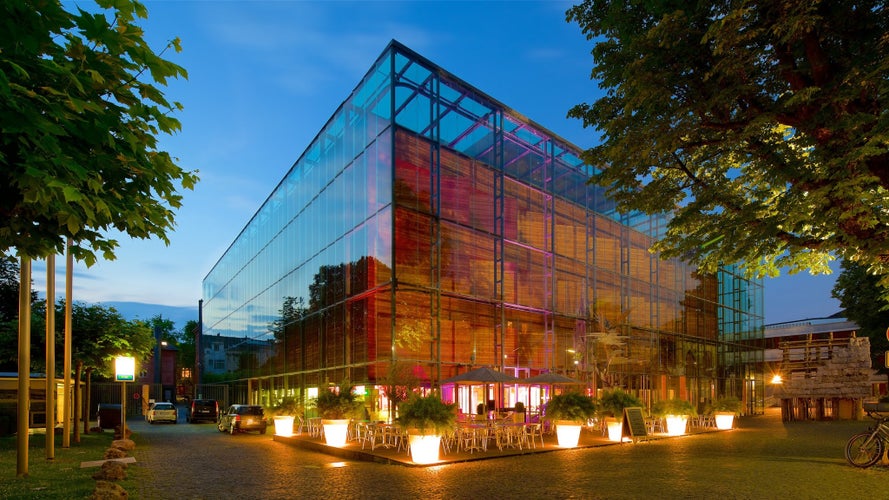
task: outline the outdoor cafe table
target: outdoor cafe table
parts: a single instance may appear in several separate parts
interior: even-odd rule
[[[487,451],[487,442],[489,435],[489,425],[482,423],[460,423],[458,426],[458,448],[463,451],[473,452],[474,451]]]
[[[524,447],[530,447],[526,430],[527,424],[523,422],[496,422],[493,427],[492,430],[498,449],[502,450],[505,447],[522,449]]]

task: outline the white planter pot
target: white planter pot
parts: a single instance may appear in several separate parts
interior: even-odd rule
[[[556,421],[556,431],[558,443],[558,446],[564,448],[572,448],[577,446],[579,441],[580,432],[583,425],[572,421]]]
[[[721,430],[725,430],[732,429],[734,420],[735,414],[731,412],[717,412],[714,416],[717,429]]]
[[[435,463],[439,461],[440,435],[433,435],[411,434],[409,436],[410,452],[413,463],[424,464]]]
[[[324,430],[325,441],[327,445],[335,447],[341,447],[345,446],[347,440],[349,419],[333,419],[335,420],[322,419],[322,426]]]
[[[606,422],[609,441],[618,442],[622,441],[622,420],[614,419],[610,419]]]
[[[289,437],[293,435],[294,416],[275,416],[274,419],[275,435],[280,436]]]
[[[686,431],[688,416],[667,415],[665,419],[667,426],[667,434],[673,436],[684,435]]]

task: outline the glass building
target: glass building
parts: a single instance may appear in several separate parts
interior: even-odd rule
[[[762,366],[762,283],[745,279],[729,266],[712,276],[678,260],[663,260],[647,249],[664,231],[668,217],[618,213],[603,188],[586,183],[596,168],[579,160],[579,149],[393,40],[203,280],[203,337],[239,337],[243,342],[231,343],[225,379],[240,399],[263,404],[289,395],[306,402],[321,388],[347,379],[363,391],[370,412],[388,410],[380,384],[396,366],[407,366],[425,387],[438,387],[443,379],[483,366],[524,378],[551,371],[582,381],[591,395],[606,387],[623,387],[649,402],[676,396],[702,405],[717,396],[734,395],[745,400],[748,414],[762,411],[763,375],[754,368]],[[496,386],[444,386],[444,394],[469,414],[481,400],[506,408],[525,400],[533,412],[550,389],[520,384]]]

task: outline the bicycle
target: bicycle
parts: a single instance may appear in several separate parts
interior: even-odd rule
[[[876,421],[876,425],[869,427],[867,431],[853,435],[848,441],[845,447],[845,458],[852,466],[860,468],[868,468],[880,460],[889,442],[889,415],[884,415],[879,411],[889,411],[889,405],[873,403],[864,403],[864,409],[869,417]]]

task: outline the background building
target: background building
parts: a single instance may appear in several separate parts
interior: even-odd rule
[[[861,413],[861,403],[866,399],[875,399],[887,393],[886,376],[878,373],[873,362],[869,339],[858,335],[858,324],[846,319],[843,312],[824,318],[812,318],[765,326],[764,372],[767,379],[766,406],[780,406],[784,420],[829,419],[856,419]]]
[[[309,146],[203,281],[203,337],[245,337],[274,348],[270,357],[244,371],[232,383],[236,398],[263,403],[289,395],[306,401],[321,387],[347,379],[364,388],[371,410],[386,410],[386,400],[375,387],[395,363],[409,364],[426,386],[483,365],[523,378],[553,370],[583,381],[590,391],[619,385],[649,400],[679,397],[703,404],[720,394],[742,396],[749,413],[762,411],[762,285],[744,279],[727,266],[716,275],[703,275],[679,260],[662,260],[647,250],[665,229],[666,217],[618,213],[603,188],[586,184],[595,167],[581,163],[578,149],[393,40]],[[501,408],[519,401],[543,401],[543,389],[517,385],[492,387],[459,386],[447,396],[469,413],[479,401],[493,400]]]

